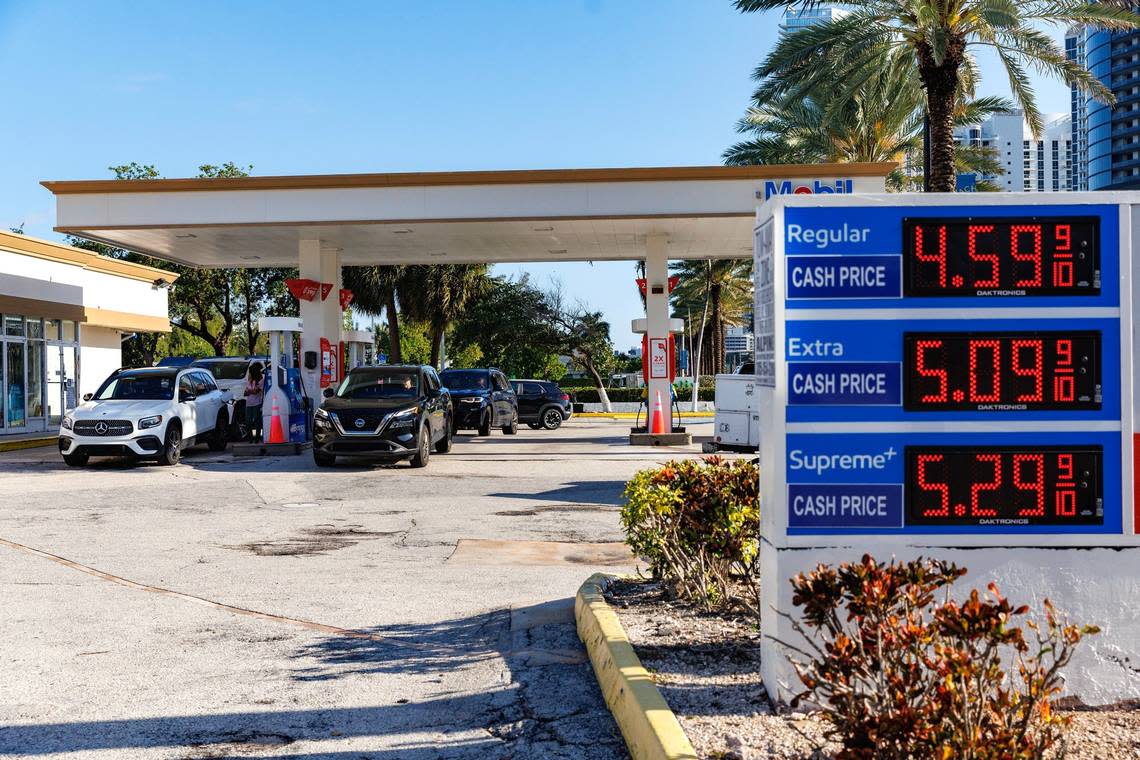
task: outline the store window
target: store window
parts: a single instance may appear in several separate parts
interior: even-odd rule
[[[74,322],[28,316],[0,314],[0,433],[29,433],[49,431],[59,425],[62,415],[76,406],[79,326]]]

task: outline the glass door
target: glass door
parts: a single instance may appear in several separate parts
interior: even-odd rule
[[[48,344],[46,351],[46,371],[47,403],[48,423],[53,427],[59,427],[64,409],[64,384],[65,378],[63,360],[63,352],[70,349],[57,345]]]
[[[6,418],[7,428],[9,432],[26,429],[27,424],[26,393],[27,389],[26,378],[26,350],[24,342],[8,341],[5,347],[5,376],[6,386],[5,390],[7,411]]]

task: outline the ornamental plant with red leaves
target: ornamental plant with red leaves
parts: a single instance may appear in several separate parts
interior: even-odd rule
[[[818,707],[829,726],[829,737],[841,745],[839,760],[891,760],[905,758],[971,760],[1023,760],[1040,757],[1059,742],[1070,719],[1053,711],[1052,701],[1063,688],[1061,673],[1083,636],[1099,632],[1095,626],[1076,627],[1060,619],[1049,601],[1044,601],[1044,622],[1015,622],[1029,611],[1027,605],[1013,606],[991,583],[985,596],[973,589],[963,603],[948,599],[948,587],[967,570],[942,561],[928,559],[882,564],[865,555],[860,562],[818,567],[793,579],[793,604],[802,610],[799,619],[785,615],[807,643],[799,647],[785,643],[804,689],[793,701],[793,706],[806,701]]]

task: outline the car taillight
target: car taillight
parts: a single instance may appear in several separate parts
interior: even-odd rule
[[[561,401],[566,402],[570,400],[569,394],[563,393],[561,397]]]

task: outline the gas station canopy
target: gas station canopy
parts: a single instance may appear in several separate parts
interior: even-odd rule
[[[206,267],[296,266],[300,240],[319,240],[322,249],[338,251],[341,265],[557,261],[643,259],[647,234],[665,234],[669,240],[669,258],[741,258],[751,256],[754,210],[769,192],[806,192],[839,186],[846,192],[879,192],[894,164],[734,166],[330,175],[196,179],[50,181],[42,183],[57,197],[57,230],[183,264]]]

